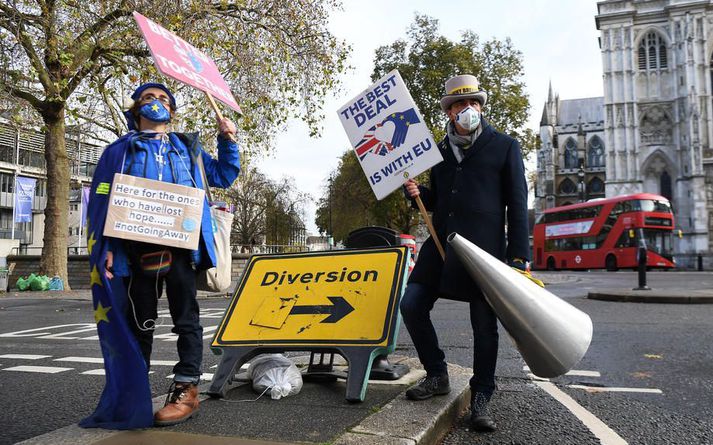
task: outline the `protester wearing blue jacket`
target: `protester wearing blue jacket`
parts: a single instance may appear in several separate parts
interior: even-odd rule
[[[196,272],[213,267],[216,262],[212,222],[208,201],[204,202],[198,249],[194,251],[154,244],[103,237],[102,233],[113,175],[119,173],[191,187],[206,189],[198,162],[201,157],[209,187],[229,188],[240,172],[238,145],[234,142],[236,130],[235,124],[226,118],[218,122],[218,160],[203,151],[197,134],[168,133],[168,126],[176,110],[176,101],[170,90],[163,84],[147,83],[138,87],[132,96],[133,105],[125,114],[130,132],[111,144],[103,153],[94,175],[89,205],[90,262],[95,315],[107,371],[107,384],[95,413],[81,422],[81,426],[126,429],[157,425],[171,425],[185,421],[195,413],[199,405],[197,388],[201,374],[203,331],[199,321],[199,308],[196,299]],[[157,305],[165,285],[180,361],[173,367],[174,377],[165,406],[150,417],[150,393],[147,375],[149,369],[154,330],[158,320]],[[131,332],[134,338],[126,338],[125,332]],[[115,317],[120,310],[124,317]]]

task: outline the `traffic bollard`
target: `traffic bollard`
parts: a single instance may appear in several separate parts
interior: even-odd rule
[[[644,247],[640,246],[638,250],[638,287],[632,290],[650,290],[650,287],[647,286],[646,272],[647,258],[647,251],[645,245]]]

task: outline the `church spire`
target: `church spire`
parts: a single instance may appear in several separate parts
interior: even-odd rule
[[[545,104],[543,108],[542,117],[541,116],[540,126],[546,126],[550,125],[549,119],[549,115],[548,104]]]
[[[553,93],[551,80],[550,78],[549,84],[548,99],[548,103],[551,103],[553,100]]]

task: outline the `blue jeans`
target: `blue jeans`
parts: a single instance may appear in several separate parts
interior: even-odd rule
[[[193,267],[190,250],[171,248],[172,260],[169,272],[163,276],[147,276],[133,263],[131,269],[131,277],[125,279],[129,298],[127,305],[127,321],[138,342],[147,367],[150,367],[150,360],[152,349],[154,325],[157,321],[157,310],[158,296],[162,295],[164,283],[169,304],[169,310],[173,324],[172,332],[178,335],[177,346],[179,361],[173,368],[175,382],[189,382],[198,384],[200,380],[203,348],[203,329],[199,322],[199,307],[196,298],[196,272]]]
[[[409,283],[401,301],[400,308],[404,323],[411,337],[421,362],[429,376],[447,374],[447,367],[444,352],[440,349],[436,332],[430,317],[430,313],[438,297],[435,290],[419,283]],[[498,329],[496,316],[492,309],[482,297],[475,297],[470,303],[470,318],[474,336],[474,358],[473,365],[474,375],[470,380],[470,385],[473,393],[482,393],[489,399],[495,388],[495,372],[498,349]]]

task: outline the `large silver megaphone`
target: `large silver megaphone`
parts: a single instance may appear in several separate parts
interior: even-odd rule
[[[546,378],[556,377],[565,374],[584,356],[592,339],[593,329],[592,321],[588,315],[531,281],[455,232],[448,236],[448,243],[453,247],[462,263],[473,279],[479,284],[485,295],[486,299],[512,338],[525,361],[534,375]]]

